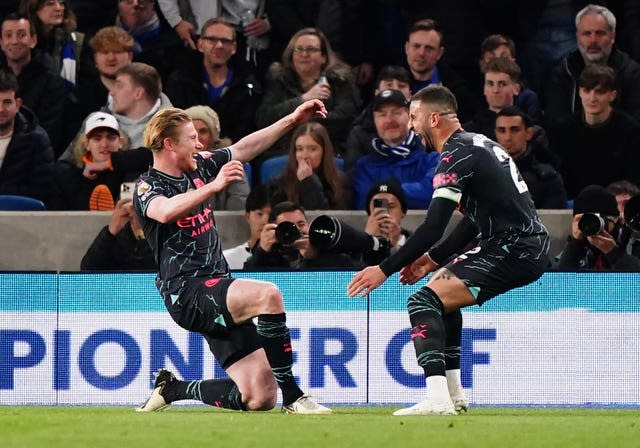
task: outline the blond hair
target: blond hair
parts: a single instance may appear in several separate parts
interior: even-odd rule
[[[168,108],[159,111],[152,117],[145,127],[143,135],[143,145],[153,151],[160,152],[163,148],[163,142],[165,138],[169,138],[174,141],[177,141],[179,137],[179,128],[184,124],[192,121],[191,117],[183,110],[178,108]]]

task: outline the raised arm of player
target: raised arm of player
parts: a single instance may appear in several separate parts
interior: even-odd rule
[[[251,160],[275,143],[278,139],[297,126],[305,123],[315,117],[327,118],[327,111],[324,105],[320,100],[315,99],[304,102],[291,113],[272,124],[266,127],[246,136],[230,146],[233,159],[246,162]]]
[[[162,223],[173,222],[185,215],[213,195],[223,190],[232,182],[244,179],[244,172],[242,163],[235,161],[230,161],[223,166],[214,180],[199,188],[183,193],[168,198],[164,196],[158,196],[152,199],[149,203],[146,213],[148,217]]]

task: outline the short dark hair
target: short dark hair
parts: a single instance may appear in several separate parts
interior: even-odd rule
[[[607,191],[615,195],[627,194],[631,196],[636,196],[634,195],[640,194],[640,188],[632,182],[625,180],[621,180],[609,184],[606,188]]]
[[[116,73],[116,76],[123,74],[130,76],[133,81],[144,89],[148,99],[155,101],[159,99],[162,91],[162,82],[160,76],[155,68],[147,64],[139,62],[132,62],[119,69]]]
[[[410,27],[407,34],[407,41],[409,41],[410,36],[414,33],[421,31],[436,31],[439,36],[440,40],[440,46],[443,47],[444,45],[444,37],[436,21],[432,19],[421,19],[414,22]]]
[[[494,34],[485,38],[482,43],[480,49],[480,53],[481,57],[487,52],[491,52],[504,45],[508,46],[511,53],[511,56],[515,58],[516,54],[515,44],[513,40],[509,37],[501,34]]]
[[[521,70],[517,63],[511,59],[506,57],[495,57],[486,62],[481,64],[481,71],[484,75],[489,72],[505,73],[515,82],[519,82],[521,74]]]
[[[521,117],[523,121],[526,128],[532,127],[534,124],[532,118],[518,107],[516,106],[506,106],[499,111],[496,116],[496,122],[498,117],[504,116],[511,117],[517,116]]]
[[[19,88],[19,84],[16,77],[8,70],[4,69],[0,69],[0,92],[6,92],[13,91],[17,95]]]
[[[29,17],[15,12],[11,12],[1,20],[0,28],[6,21],[13,21],[26,20],[29,25],[29,29],[31,37],[37,34],[36,27],[34,23]]]
[[[412,97],[412,101],[418,101],[430,105],[436,105],[445,110],[449,110],[453,112],[457,112],[458,106],[455,96],[448,88],[442,85],[430,85],[416,92]]]
[[[301,211],[306,219],[306,212],[303,206],[297,203],[290,201],[284,201],[273,205],[272,209],[269,216],[269,222],[275,222],[278,216],[284,213],[297,211]]]
[[[200,31],[202,36],[209,27],[214,25],[219,24],[226,26],[230,28],[232,32],[232,38],[235,42],[236,38],[236,29],[235,25],[221,18],[217,17],[214,17],[207,20],[202,26]]]
[[[606,91],[610,91],[617,90],[616,83],[616,73],[613,68],[605,65],[595,64],[588,64],[583,70],[579,77],[578,86],[586,89],[591,90],[599,86]]]
[[[405,67],[394,65],[386,65],[381,68],[377,76],[375,84],[376,88],[379,86],[380,82],[384,80],[397,80],[401,82],[410,83],[410,78],[409,71]]]
[[[268,205],[269,205],[269,197],[267,189],[263,183],[252,188],[246,199],[245,204],[245,211],[248,213],[255,210],[259,210]]]

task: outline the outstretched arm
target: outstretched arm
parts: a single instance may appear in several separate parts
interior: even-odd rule
[[[327,111],[323,103],[319,100],[311,100],[305,102],[299,106],[291,113],[272,124],[249,135],[241,139],[230,147],[233,159],[243,162],[250,161],[273,144],[281,137],[298,125],[305,123],[315,117],[327,118]]]

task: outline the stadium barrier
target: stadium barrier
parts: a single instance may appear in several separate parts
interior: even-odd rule
[[[170,318],[154,285],[154,274],[0,273],[0,405],[36,404],[41,405],[131,405],[143,402],[152,386],[152,372],[165,366],[184,379],[191,380],[224,376],[201,336],[180,329]],[[482,307],[465,308],[462,350],[463,385],[474,405],[551,406],[640,406],[640,284],[638,274],[612,273],[546,273],[539,281],[490,301]],[[417,286],[402,286],[395,276],[363,300],[346,297],[346,286],[354,273],[346,271],[239,273],[235,276],[273,281],[283,290],[294,347],[294,372],[302,388],[322,402],[367,404],[416,402],[424,393],[425,384],[410,341],[405,302]]]

